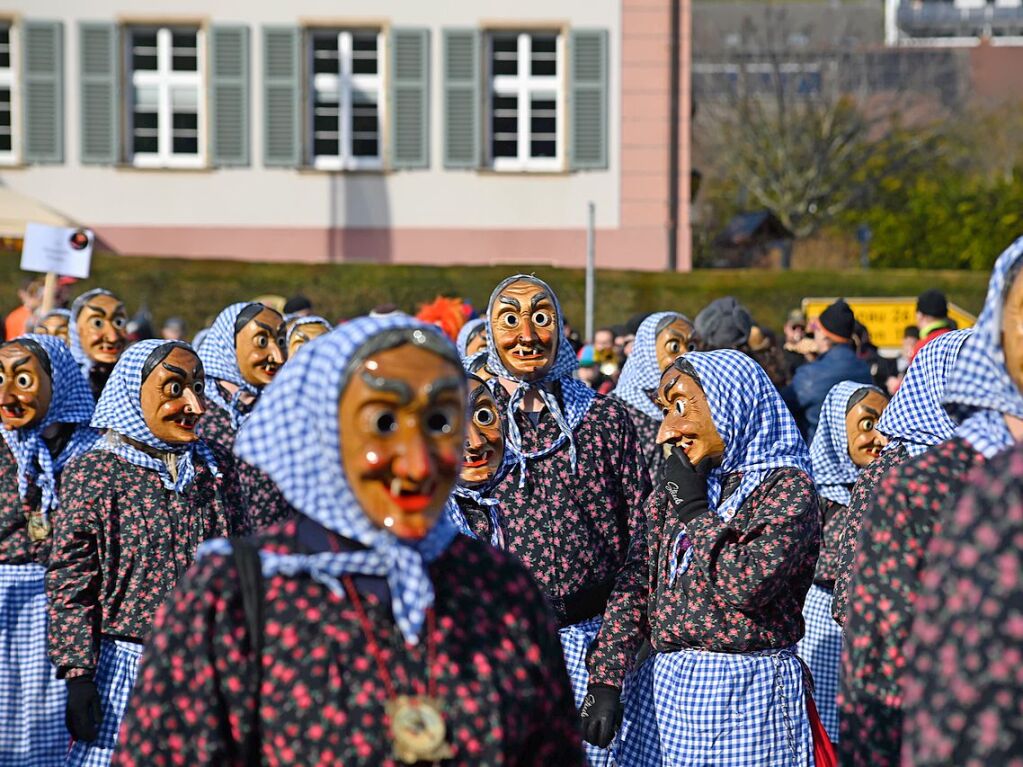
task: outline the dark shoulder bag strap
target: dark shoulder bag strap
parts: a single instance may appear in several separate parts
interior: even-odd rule
[[[247,767],[260,765],[262,761],[260,753],[260,700],[262,653],[263,648],[265,608],[263,574],[258,550],[248,539],[235,539],[232,543],[233,554],[236,568],[238,572],[242,601],[254,664],[255,685],[254,690],[255,703],[249,730],[241,749],[241,763]]]

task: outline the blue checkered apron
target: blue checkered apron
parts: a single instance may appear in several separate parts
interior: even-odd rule
[[[53,767],[62,764],[70,738],[64,723],[65,683],[56,678],[56,671],[47,656],[47,605],[44,590],[45,569],[38,564],[0,565],[0,767]]]
[[[791,649],[735,654],[693,650],[654,654],[639,668],[626,691],[624,721],[614,748],[619,767],[811,767],[814,763],[811,731],[807,714],[802,664]]]
[[[101,697],[102,721],[97,739],[90,743],[76,741],[67,755],[65,767],[109,767],[117,742],[120,725],[125,713],[137,675],[139,659],[143,650],[143,645],[125,641],[102,639],[96,674],[96,683]]]
[[[837,743],[839,735],[838,712],[836,698],[838,693],[840,658],[842,639],[842,629],[833,618],[831,612],[833,592],[813,584],[806,596],[803,612],[806,629],[804,637],[797,645],[797,652],[810,668],[814,682],[814,699],[823,725],[833,743]]]
[[[596,638],[602,624],[602,616],[597,616],[585,621],[560,629],[559,633],[568,672],[571,681],[576,708],[581,710],[585,697],[589,680],[586,664],[586,657],[588,648]],[[591,767],[610,767],[613,763],[611,749],[601,749],[584,742],[588,762]]]

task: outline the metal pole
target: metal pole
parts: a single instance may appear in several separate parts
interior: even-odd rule
[[[594,300],[595,278],[595,204],[591,201],[588,206],[587,245],[585,285],[585,339],[587,343],[592,343],[594,330]]]
[[[680,23],[680,0],[671,0],[670,61],[669,130],[669,168],[667,254],[667,271],[677,272],[678,262],[679,190],[680,93],[680,52],[681,44],[679,27]]]

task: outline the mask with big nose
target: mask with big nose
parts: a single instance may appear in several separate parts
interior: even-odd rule
[[[513,377],[527,382],[542,379],[553,364],[558,350],[560,327],[555,302],[549,288],[539,282],[526,278],[522,278],[505,285],[494,298],[489,319],[491,331],[498,355],[505,368]]]
[[[697,466],[707,457],[717,465],[724,457],[725,445],[714,423],[709,404],[696,371],[681,357],[665,370],[659,383],[657,401],[664,411],[664,418],[657,436],[657,442],[667,450],[677,447],[685,452],[693,466]]]
[[[42,422],[49,410],[52,400],[52,379],[48,367],[48,362],[44,362],[45,352],[28,341],[14,341],[0,346],[0,419],[5,429],[13,430],[31,427]]]

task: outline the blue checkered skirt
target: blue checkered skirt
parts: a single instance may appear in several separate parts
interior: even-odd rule
[[[803,609],[803,615],[807,631],[797,646],[797,652],[810,668],[815,686],[814,697],[822,723],[833,743],[837,743],[839,735],[839,719],[836,699],[838,694],[842,629],[832,617],[831,610],[833,595],[832,591],[813,585],[808,592]]]
[[[44,590],[45,568],[36,564],[0,565],[0,767],[52,767],[62,764],[70,739],[64,720],[66,685],[56,678],[56,671],[47,656],[47,605]]]
[[[65,767],[108,767],[112,759],[117,742],[120,725],[128,705],[137,674],[139,659],[144,647],[140,644],[116,640],[102,639],[96,674],[96,682],[101,699],[102,719],[97,739],[89,743],[76,741],[67,756]]]
[[[602,624],[602,617],[598,616],[561,629],[559,634],[572,687],[576,708],[581,709],[586,693],[589,679],[586,663],[586,656],[589,647],[596,638]],[[611,749],[600,749],[584,741],[584,746],[590,767],[610,767],[613,763]]]
[[[792,649],[742,654],[715,653],[698,649],[652,655],[638,670],[625,695],[624,722],[614,747],[619,767],[810,767],[814,764],[812,737],[806,706],[803,667]]]

